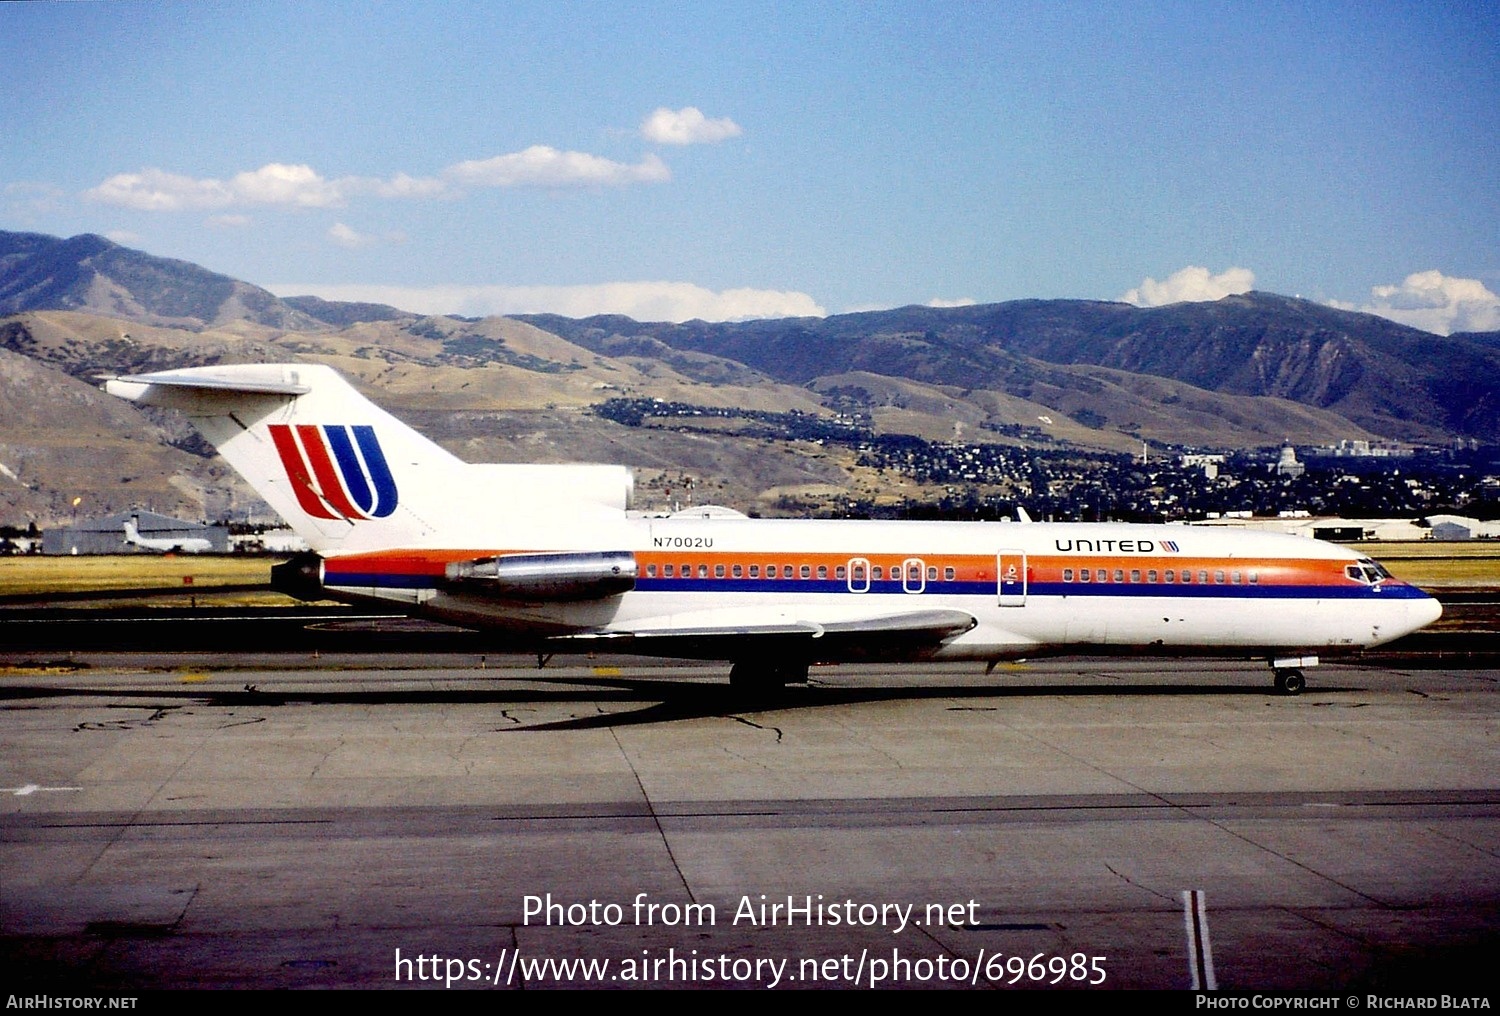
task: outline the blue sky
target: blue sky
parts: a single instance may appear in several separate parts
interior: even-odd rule
[[[840,312],[915,303],[1066,297],[1160,303],[1258,288],[1383,313],[1436,331],[1500,327],[1500,8],[1494,3],[781,3],[777,4],[157,3],[0,4],[8,55],[0,135],[0,228],[66,235],[90,231],[288,293],[376,299],[431,312],[616,311],[644,319]]]

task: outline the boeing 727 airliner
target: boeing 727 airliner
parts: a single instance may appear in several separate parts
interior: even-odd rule
[[[1202,653],[1267,659],[1279,689],[1295,695],[1320,654],[1376,647],[1429,624],[1442,613],[1435,600],[1354,551],[1306,538],[1161,525],[753,520],[742,516],[642,517],[626,511],[633,478],[623,466],[466,464],[371,403],[326,365],[284,364],[190,368],[109,380],[107,391],[139,404],[180,409],[313,549],[273,570],[278,587],[305,597],[404,604],[415,614],[467,627],[497,630],[539,652],[596,650],[730,661],[733,685],[757,688],[805,680],[810,664],[871,659],[996,661],[1056,652]]]

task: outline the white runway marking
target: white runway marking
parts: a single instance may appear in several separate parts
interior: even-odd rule
[[[82,787],[46,787],[35,784],[27,784],[19,787],[0,788],[0,793],[8,793],[14,796],[28,796],[38,792],[81,791]]]
[[[1192,989],[1202,991],[1217,990],[1206,912],[1206,896],[1202,890],[1186,890],[1182,892],[1184,903],[1184,918],[1187,941]]]

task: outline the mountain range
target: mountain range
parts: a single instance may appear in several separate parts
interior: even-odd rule
[[[1263,292],[1154,308],[1093,301],[1031,300],[950,308],[913,307],[815,318],[673,324],[602,315],[580,320],[542,314],[478,320],[415,314],[384,305],[283,297],[187,262],[156,257],[90,234],[68,239],[0,231],[0,383],[8,400],[0,416],[0,523],[16,513],[49,520],[69,513],[73,496],[113,508],[148,499],[164,510],[211,516],[245,503],[248,496],[177,420],[159,416],[127,426],[94,397],[93,376],[205,363],[298,358],[332,363],[389,408],[413,419],[463,456],[478,459],[623,461],[638,468],[646,495],[692,481],[697,495],[758,504],[807,487],[862,496],[890,481],[861,474],[850,455],[804,443],[791,456],[766,456],[760,439],[665,426],[627,429],[587,411],[608,398],[629,397],[768,412],[861,413],[877,432],[1107,450],[1139,449],[1141,443],[1231,447],[1381,438],[1415,442],[1500,441],[1500,332],[1439,337],[1380,318]],[[120,451],[124,431],[161,457],[152,467]]]

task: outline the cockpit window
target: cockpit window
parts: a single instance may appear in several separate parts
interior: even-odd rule
[[[1391,574],[1382,566],[1369,559],[1360,559],[1359,563],[1346,566],[1346,575],[1351,579],[1369,585],[1375,585],[1381,582],[1392,578]]]

